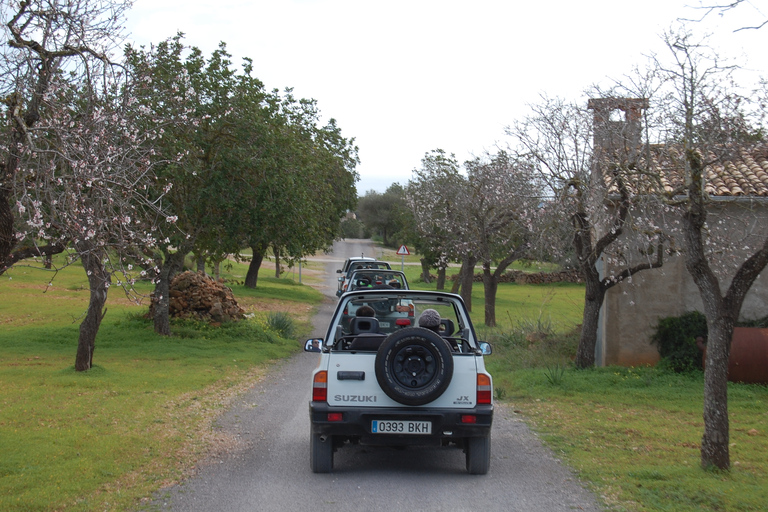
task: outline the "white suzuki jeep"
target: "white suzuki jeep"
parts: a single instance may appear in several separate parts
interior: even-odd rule
[[[349,443],[403,447],[413,445],[455,446],[465,451],[467,471],[472,474],[486,474],[490,465],[490,437],[493,409],[492,379],[485,369],[483,356],[491,353],[490,345],[478,340],[461,296],[448,293],[413,290],[375,289],[349,292],[341,296],[325,338],[307,340],[304,350],[320,353],[319,365],[313,373],[310,412],[310,461],[313,472],[326,473],[333,469],[334,452]],[[419,327],[420,315],[430,308],[424,319],[431,319],[430,328]]]

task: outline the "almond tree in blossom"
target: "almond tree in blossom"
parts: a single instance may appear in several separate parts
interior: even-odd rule
[[[495,299],[499,280],[511,263],[527,256],[534,237],[534,222],[542,194],[526,162],[513,160],[508,153],[487,154],[465,163],[463,174],[453,155],[447,156],[443,150],[435,150],[422,160],[422,168],[415,170],[407,188],[407,198],[414,215],[416,228],[423,243],[447,260],[461,261],[462,265],[458,281],[461,295],[468,308],[471,308],[471,294],[475,265],[480,261],[483,266],[483,279],[485,294],[485,323],[489,326],[495,325]]]
[[[517,260],[529,258],[538,238],[539,205],[542,199],[542,190],[530,164],[524,160],[515,159],[508,153],[500,151],[494,155],[488,154],[465,163],[468,176],[467,212],[469,217],[468,231],[470,235],[467,241],[473,245],[472,251],[482,265],[485,302],[485,325],[491,327],[496,325],[495,307],[498,284],[509,266]]]
[[[33,141],[41,124],[45,124],[52,111],[47,100],[55,81],[79,85],[84,79],[94,80],[107,69],[111,51],[121,42],[123,16],[132,1],[94,0],[25,0],[0,3],[4,45],[0,61],[0,94],[7,120],[0,129],[0,274],[22,258],[49,255],[63,251],[63,245],[56,240],[42,246],[29,239],[21,240],[16,235],[12,184],[16,182],[22,159],[34,151]]]
[[[428,273],[432,262],[436,264],[439,272],[444,275],[445,269],[450,261],[458,261],[463,264],[458,278],[454,283],[452,293],[460,292],[467,307],[471,310],[471,290],[476,258],[462,243],[467,237],[465,211],[461,205],[466,193],[466,177],[462,174],[460,165],[453,154],[448,154],[443,150],[437,149],[425,154],[422,160],[421,168],[415,169],[405,189],[406,202],[414,217],[414,229],[419,241],[417,246],[420,253],[431,255],[430,261],[422,262],[423,273]],[[466,274],[470,276],[466,283],[462,276]]]
[[[646,208],[627,187],[627,178],[635,172],[642,144],[639,133],[619,132],[617,138],[605,134],[603,152],[595,152],[595,116],[613,113],[613,107],[600,113],[591,112],[580,105],[545,97],[541,103],[531,106],[532,113],[506,130],[519,154],[535,163],[539,178],[546,184],[551,196],[545,204],[550,220],[543,234],[556,240],[567,233],[580,271],[585,283],[585,302],[581,332],[575,363],[579,369],[594,366],[599,314],[607,290],[638,272],[662,266],[664,233],[641,213]],[[603,258],[610,258],[614,272],[602,273],[600,267]],[[625,119],[604,125],[628,127]],[[639,252],[637,245],[656,249]],[[551,247],[555,249],[560,245],[555,241]],[[618,98],[615,105],[625,105]]]
[[[741,92],[734,81],[735,66],[725,66],[712,49],[684,29],[663,35],[669,58],[652,57],[650,66],[658,78],[658,92],[654,98],[653,113],[659,120],[658,141],[668,159],[668,168],[683,169],[683,176],[675,188],[664,191],[668,204],[678,208],[683,222],[675,234],[682,242],[686,268],[699,290],[707,320],[708,333],[704,391],[704,432],[701,445],[701,463],[704,468],[713,467],[727,470],[730,466],[727,394],[728,363],[734,327],[747,294],[755,281],[768,264],[768,237],[759,213],[759,201],[731,200],[731,207],[739,212],[738,218],[730,216],[729,202],[713,200],[711,182],[717,175],[714,169],[717,164],[735,160],[746,153],[765,159],[765,132],[757,127],[764,126],[765,106],[765,89],[754,95]],[[639,80],[626,81],[627,90],[632,91]]]
[[[15,74],[13,99],[9,106],[11,121],[4,132],[5,178],[3,184],[13,214],[12,242],[5,245],[5,261],[15,261],[14,246],[29,247],[41,242],[48,247],[72,247],[74,260],[80,259],[89,280],[90,302],[80,327],[75,369],[81,371],[92,368],[95,340],[104,313],[108,290],[114,284],[129,287],[144,271],[139,267],[148,263],[141,256],[156,245],[157,225],[172,224],[176,219],[163,211],[162,197],[172,185],[157,182],[153,169],[159,159],[154,149],[156,140],[162,137],[166,120],[154,118],[136,101],[132,85],[143,77],[128,77],[108,60],[106,43],[112,40],[110,30],[118,30],[124,4],[109,2],[19,2],[8,26],[13,36],[11,46],[19,52],[8,54],[2,65]]]

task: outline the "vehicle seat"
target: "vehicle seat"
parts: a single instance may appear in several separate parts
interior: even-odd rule
[[[352,351],[376,351],[387,336],[378,332],[379,328],[379,324],[377,319],[372,317],[354,317],[351,322],[351,332],[355,336],[348,349]]]
[[[350,322],[350,329],[352,334],[355,335],[362,333],[379,333],[379,324],[378,319],[371,317],[353,317]]]
[[[449,319],[445,318],[441,318],[440,325],[440,329],[439,334],[443,337],[450,337],[454,333],[455,329],[453,321]]]

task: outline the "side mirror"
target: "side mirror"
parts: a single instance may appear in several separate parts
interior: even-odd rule
[[[323,352],[321,348],[323,343],[323,339],[319,338],[313,339],[308,339],[305,344],[304,349],[305,352],[314,352],[318,353]]]
[[[338,269],[337,268],[336,273],[342,273],[342,269]]]
[[[482,355],[491,355],[492,353],[492,347],[489,343],[485,342],[480,342],[479,345],[479,349]]]

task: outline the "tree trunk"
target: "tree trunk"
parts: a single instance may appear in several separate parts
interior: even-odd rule
[[[460,276],[461,286],[460,294],[465,303],[467,310],[471,312],[472,306],[472,300],[471,296],[474,278],[474,270],[477,259],[474,255],[467,255],[462,262],[462,267]]]
[[[438,274],[436,283],[436,290],[445,290],[446,274],[446,266],[438,266]]]
[[[220,279],[221,275],[221,264],[222,260],[216,260],[214,263],[213,268],[214,274],[214,278],[217,282]]]
[[[11,206],[10,197],[10,190],[3,186],[0,190],[0,262],[5,262],[11,254],[17,242],[14,232],[14,218]]]
[[[95,340],[102,320],[106,312],[105,306],[110,280],[110,276],[102,262],[102,255],[90,241],[79,241],[74,245],[79,254],[89,282],[90,298],[86,315],[80,326],[75,365],[75,371],[86,371],[93,367],[93,354],[95,347]]]
[[[422,279],[426,285],[431,283],[430,274],[430,263],[424,258],[420,259],[422,271]]]
[[[461,269],[459,273],[459,275],[458,273],[453,281],[451,289],[451,293],[456,294],[459,292],[461,284]]]
[[[495,312],[495,304],[498,285],[498,280],[495,274],[491,273],[490,266],[484,264],[483,269],[483,280],[485,296],[485,325],[488,327],[496,327]]]
[[[257,288],[258,275],[260,267],[264,257],[264,251],[256,247],[251,247],[253,255],[245,279],[245,286],[249,288]]]
[[[707,318],[708,336],[704,392],[704,432],[701,445],[701,464],[705,469],[712,466],[722,469],[730,469],[729,450],[729,423],[727,405],[727,370],[733,326],[741,305],[734,312],[726,310],[722,299],[719,281],[710,268],[704,249],[705,245],[703,232],[707,217],[707,212],[702,190],[704,167],[700,157],[693,151],[688,149],[686,155],[690,170],[689,198],[686,212],[683,216],[684,222],[685,265],[687,270],[698,287]]]
[[[196,255],[196,266],[197,272],[199,272],[205,275],[206,271],[205,266],[205,257],[204,253],[201,252]]]
[[[590,273],[584,273],[586,291],[581,333],[575,361],[576,367],[582,369],[594,366],[595,362],[595,353],[600,309],[604,299],[605,291],[596,272],[594,274]]]
[[[708,335],[704,384],[704,432],[701,444],[701,463],[703,468],[715,467],[722,469],[730,469],[729,444],[729,423],[727,387],[728,365],[731,341],[733,333],[733,322],[723,320],[708,323]]]
[[[152,299],[153,303],[153,312],[154,332],[160,335],[166,336],[170,336],[171,332],[170,327],[170,313],[169,309],[170,301],[170,282],[173,278],[183,267],[183,263],[185,256],[185,251],[181,249],[172,253],[167,249],[162,249],[163,260],[157,263],[160,269]]]
[[[280,252],[278,248],[273,248],[273,250],[275,258],[275,278],[279,279],[281,275],[280,268]]]

